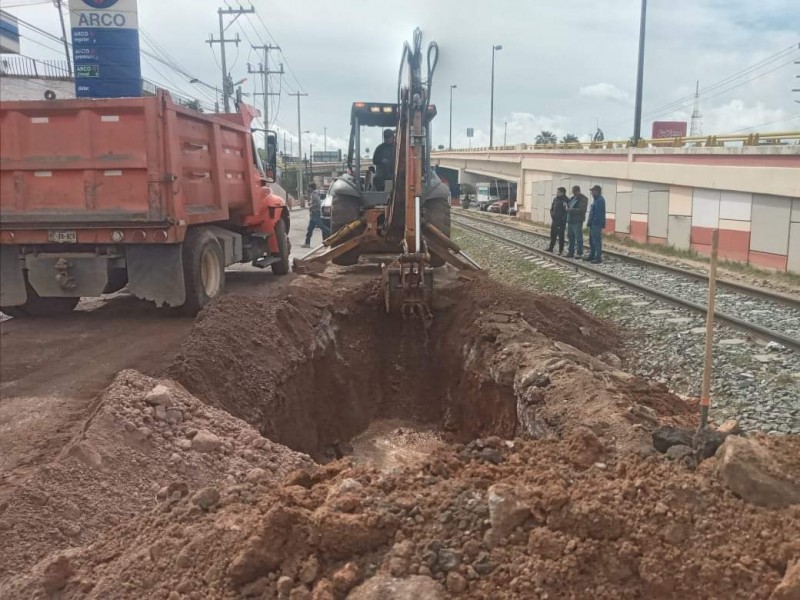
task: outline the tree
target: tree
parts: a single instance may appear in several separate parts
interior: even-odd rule
[[[186,103],[186,107],[200,112],[203,112],[203,110],[198,99],[194,99],[192,100],[191,100]]]
[[[563,144],[570,144],[577,143],[579,142],[579,138],[575,135],[570,133],[563,136],[561,140],[562,145]]]
[[[543,131],[537,135],[535,142],[538,145],[544,145],[553,144],[557,143],[557,136],[553,133],[549,131]]]

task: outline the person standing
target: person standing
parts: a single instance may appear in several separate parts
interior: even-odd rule
[[[329,237],[330,231],[328,227],[321,219],[321,206],[322,202],[316,184],[312,182],[308,185],[309,197],[309,222],[306,234],[305,243],[301,246],[304,248],[311,248],[310,244],[313,233],[316,228],[319,228],[322,232],[323,239]]]
[[[589,214],[587,224],[589,231],[589,255],[586,260],[588,260],[593,264],[602,264],[602,231],[606,225],[606,209],[605,200],[601,193],[602,190],[600,185],[594,185],[590,190],[593,200]]]
[[[559,246],[559,255],[563,254],[565,239],[565,231],[567,220],[568,199],[566,195],[566,188],[560,186],[557,190],[557,194],[553,199],[550,211],[551,220],[550,239],[550,243],[547,252],[553,252],[557,239]]]
[[[580,186],[576,185],[572,187],[572,196],[568,202],[567,217],[567,229],[569,244],[567,258],[582,257],[584,248],[583,233],[583,224],[585,220],[588,204],[588,198],[581,193]]]

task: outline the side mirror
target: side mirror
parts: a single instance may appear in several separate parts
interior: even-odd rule
[[[267,137],[267,152],[265,168],[265,177],[267,182],[276,182],[277,166],[277,152],[278,148],[277,143],[277,134],[273,131],[266,131],[265,134]]]

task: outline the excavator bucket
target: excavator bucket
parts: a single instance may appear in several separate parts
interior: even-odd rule
[[[425,267],[418,263],[405,263],[397,261],[391,266],[383,265],[383,287],[386,313],[400,315],[404,317],[421,317],[428,320],[432,315],[433,289],[433,268]]]

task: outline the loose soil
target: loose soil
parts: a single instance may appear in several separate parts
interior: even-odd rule
[[[766,510],[736,499],[717,479],[712,458],[693,472],[653,451],[650,433],[660,422],[692,427],[697,407],[611,366],[620,333],[563,300],[513,290],[482,277],[439,277],[434,320],[429,326],[383,315],[375,282],[352,284],[339,272],[297,278],[273,298],[226,295],[203,312],[160,381],[126,370],[100,398],[95,411],[61,454],[0,505],[0,542],[11,557],[0,577],[0,597],[51,598],[373,598],[378,587],[416,586],[418,598],[760,598],[768,598],[792,559],[800,556],[800,508]],[[788,437],[763,440],[796,479],[800,476],[800,438]],[[501,530],[496,499],[502,487],[507,495],[501,507],[509,516]]]

